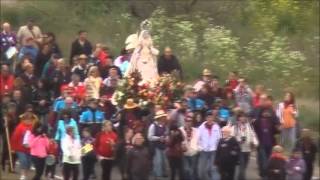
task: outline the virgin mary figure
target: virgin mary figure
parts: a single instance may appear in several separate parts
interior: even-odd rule
[[[157,62],[157,56],[159,52],[155,47],[154,49],[153,44],[149,29],[144,27],[146,23],[150,23],[148,21],[144,21],[141,25],[141,31],[138,38],[135,49],[134,50],[131,57],[129,66],[127,71],[126,74],[127,75],[135,71],[138,71],[141,75],[142,78],[144,82],[148,82],[151,83],[155,81],[158,77]]]

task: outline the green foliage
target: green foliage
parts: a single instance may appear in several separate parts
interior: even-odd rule
[[[231,31],[219,26],[210,27],[206,28],[203,36],[204,42],[204,47],[206,47],[205,54],[205,59],[204,65],[207,65],[213,68],[216,73],[220,74],[225,75],[231,70],[240,68],[242,63],[239,59],[240,47],[238,42],[239,38],[232,36]],[[232,69],[229,68],[232,67]]]
[[[167,15],[164,9],[158,9],[152,15],[151,20],[153,24],[153,36],[156,45],[162,48],[167,45],[171,45],[179,55],[181,61],[185,64],[190,64],[194,67],[188,69],[188,74],[192,73],[197,73],[192,70],[199,70],[205,67],[212,69],[216,73],[225,76],[230,70],[239,70],[243,76],[248,77],[251,82],[256,83],[261,83],[267,86],[276,84],[279,87],[288,87],[299,86],[306,81],[310,81],[310,72],[312,72],[312,68],[306,64],[306,57],[301,51],[291,50],[287,36],[276,36],[272,31],[267,31],[254,38],[247,44],[240,46],[239,38],[234,36],[231,31],[222,26],[215,26],[210,24],[210,19],[206,20],[198,16],[191,21],[188,16],[181,15],[172,17]],[[201,59],[197,58],[199,48],[196,47],[201,47],[202,55]],[[200,23],[194,20],[196,18],[202,22]],[[198,33],[200,28],[203,33]],[[302,72],[305,77],[300,77]],[[198,39],[204,39],[200,43]]]
[[[243,71],[248,77],[252,77],[254,81],[259,81],[255,75],[256,74],[260,74],[259,78],[264,77],[268,77],[265,83],[269,84],[275,81],[280,84],[284,87],[288,87],[299,86],[301,82],[309,80],[310,72],[313,68],[306,66],[305,62],[306,58],[300,51],[294,51],[289,49],[287,38],[273,35],[274,34],[270,33],[264,35],[259,38],[253,39],[248,45],[244,47],[245,53],[246,53],[244,58],[246,62]],[[305,75],[302,79],[301,72]]]
[[[246,1],[246,6],[243,12],[245,15],[246,21],[253,27],[257,30],[261,31],[270,31],[280,33],[286,33],[290,34],[299,33],[303,33],[303,30],[309,28],[308,23],[308,19],[312,18],[314,12],[313,11],[312,3],[306,3],[302,1],[280,0],[271,0],[269,1],[257,0]]]
[[[194,55],[196,48],[196,42],[197,34],[193,30],[194,26],[193,21],[187,20],[185,16],[180,16],[170,17],[166,16],[166,12],[162,9],[157,9],[152,15],[150,19],[152,23],[152,32],[155,45],[161,49],[169,45],[175,49],[178,49],[175,51],[179,52],[181,59],[187,59]]]

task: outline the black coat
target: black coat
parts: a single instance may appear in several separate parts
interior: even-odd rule
[[[16,113],[18,117],[22,114],[24,113],[26,104],[27,104],[25,100],[23,99],[19,100],[21,101],[12,100],[12,102],[16,104]]]
[[[32,102],[32,94],[35,89],[38,79],[34,74],[32,77],[29,77],[24,73],[19,77],[23,80],[24,84],[21,90],[22,91],[23,101],[27,104],[31,104]]]
[[[62,56],[62,53],[57,43],[53,42],[51,45],[51,54],[56,54]]]
[[[50,60],[51,56],[51,53],[45,54],[44,54],[41,52],[39,52],[37,58],[36,57],[35,69],[35,73],[37,77],[40,77],[42,74],[42,72],[44,68],[46,63]]]
[[[277,158],[270,158],[269,163],[268,161],[267,172],[267,180],[285,180],[286,174],[286,168],[285,170],[286,165],[286,161],[285,159]]]
[[[34,105],[36,113],[42,115],[47,114],[49,111],[49,107],[51,103],[51,98],[50,92],[46,89],[36,89],[33,93],[32,95],[33,99],[32,101]],[[38,103],[42,100],[44,100],[46,101],[45,105],[41,105]]]
[[[80,79],[80,81],[84,81],[87,75],[86,73],[87,73],[88,68],[87,67],[81,68],[83,67],[76,66],[76,67],[72,69],[72,73],[79,75]]]
[[[71,83],[71,72],[67,71],[66,73],[61,72],[63,71],[55,70],[53,73],[51,78],[50,79],[52,89],[55,97],[59,97],[60,95],[60,90],[61,86],[69,83],[70,81]]]
[[[92,46],[91,44],[87,39],[83,45],[80,44],[78,39],[77,39],[72,43],[71,48],[70,59],[72,63],[73,61],[73,57],[79,55],[84,54],[88,56],[91,55],[92,51]]]
[[[219,144],[218,142],[217,152],[216,150],[215,164],[220,168],[225,167],[236,166],[238,162],[239,158],[240,150],[240,146],[236,139],[233,137],[226,139],[220,139]]]
[[[301,139],[297,142],[296,147],[302,151],[303,157],[305,161],[306,165],[310,165],[313,164],[316,158],[317,148],[316,144],[310,139],[302,140],[304,139]],[[309,140],[309,142],[305,142],[303,141],[308,141]]]
[[[147,180],[151,169],[151,165],[152,165],[150,160],[151,158],[148,148],[147,148],[143,146],[141,147],[135,147],[129,150],[128,155],[128,172],[129,180]]]
[[[166,59],[164,55],[161,55],[159,59],[157,64],[158,68],[158,72],[160,75],[166,73],[170,74],[175,70],[179,71],[181,78],[182,76],[182,69],[178,59],[173,54],[171,59]]]

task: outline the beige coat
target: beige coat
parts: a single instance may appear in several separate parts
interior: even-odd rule
[[[20,46],[24,46],[27,38],[31,38],[30,37],[35,39],[36,41],[41,42],[42,37],[42,33],[39,27],[37,26],[33,26],[33,30],[29,30],[27,26],[21,26],[18,31],[17,36],[17,40],[20,45]],[[32,35],[31,31],[34,33]]]
[[[95,77],[91,76],[87,78],[86,78],[84,82],[86,90],[87,96],[87,98],[92,99],[90,98],[99,99],[100,95],[100,89],[102,81],[102,78],[100,77]]]
[[[184,141],[183,144],[186,148],[186,151],[184,153],[185,156],[192,156],[197,154],[199,150],[198,147],[198,141],[199,137],[198,130],[197,128],[192,128],[192,136],[190,141],[187,140],[187,137],[186,132],[184,128],[185,127],[181,127],[180,129],[184,137]]]

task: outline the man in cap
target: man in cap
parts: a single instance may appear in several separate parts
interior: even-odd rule
[[[88,59],[87,55],[83,54],[82,54],[78,56],[77,61],[77,65],[74,66],[71,71],[72,71],[72,73],[78,74],[80,76],[80,80],[83,81],[86,77],[87,71],[89,67],[88,66]]]
[[[153,172],[155,177],[158,178],[165,177],[167,176],[166,159],[165,151],[166,147],[166,141],[168,133],[168,129],[166,125],[167,118],[167,114],[162,110],[158,110],[155,115],[154,120],[155,118],[155,123],[151,124],[148,130],[148,139],[150,142],[151,146],[153,149]]]
[[[120,115],[119,134],[120,138],[124,137],[124,131],[125,127],[132,128],[130,129],[135,129],[136,127],[140,122],[141,117],[140,116],[140,109],[138,104],[134,102],[134,99],[130,98],[128,99],[127,99],[126,103],[123,108],[123,109],[120,114]]]
[[[204,69],[202,73],[202,77],[199,81],[198,80],[194,86],[193,86],[196,92],[199,92],[202,88],[204,84],[209,84],[209,85],[211,84],[212,72],[208,69]]]

